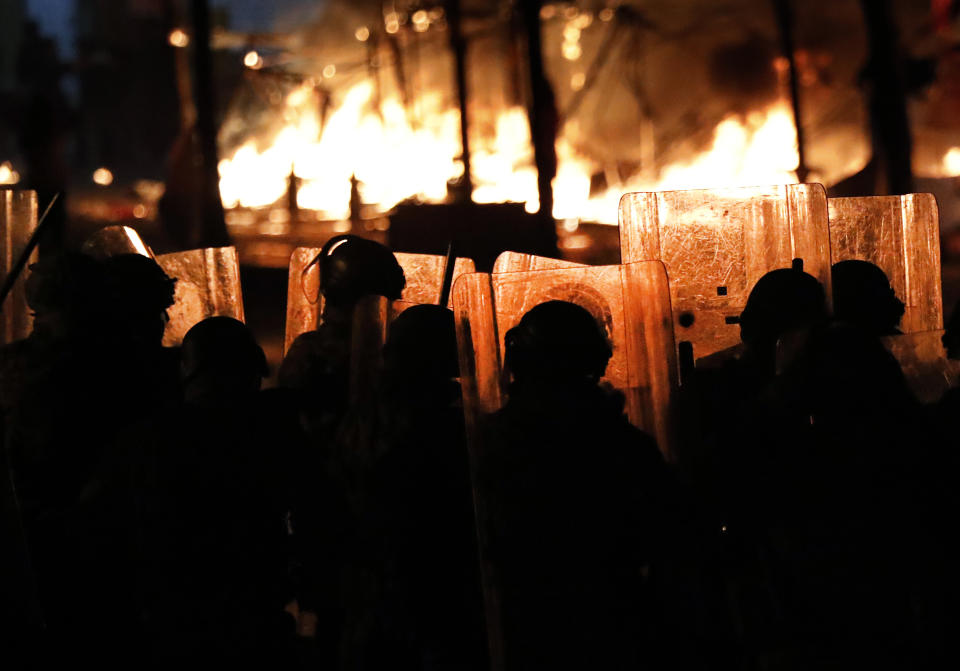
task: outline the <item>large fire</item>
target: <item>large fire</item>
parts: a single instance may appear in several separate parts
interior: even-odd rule
[[[462,175],[458,111],[444,104],[442,94],[424,94],[415,102],[417,123],[413,123],[399,98],[385,98],[376,110],[372,83],[360,82],[347,91],[338,107],[329,113],[323,125],[314,87],[305,84],[288,94],[283,107],[283,127],[270,138],[250,139],[219,163],[221,196],[226,207],[267,207],[284,198],[291,170],[299,180],[298,207],[317,211],[322,218],[340,220],[348,217],[352,175],[357,177],[362,201],[384,212],[404,199],[414,198],[426,202],[443,202],[447,197],[447,182]],[[557,143],[559,166],[553,185],[555,219],[616,224],[619,195],[628,191],[748,185],[795,182],[798,157],[792,117],[788,105],[779,103],[747,116],[731,115],[716,126],[709,149],[662,169],[656,177],[635,178],[611,185],[604,192],[591,194],[591,176],[603,170],[596,162],[577,153],[562,131]],[[477,203],[524,202],[529,212],[538,210],[537,180],[526,113],[516,106],[500,112],[488,137],[471,137],[473,198]]]

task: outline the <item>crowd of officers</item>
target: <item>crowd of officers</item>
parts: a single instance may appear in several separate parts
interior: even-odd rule
[[[245,324],[222,316],[194,325],[178,349],[160,346],[175,283],[147,256],[124,255],[98,260],[76,253],[47,258],[31,267],[26,289],[35,318],[33,334],[0,350],[0,407],[3,426],[3,538],[0,549],[5,668],[173,668],[212,663],[212,668],[477,670],[501,663],[512,669],[767,669],[938,668],[954,656],[957,594],[956,393],[931,406],[919,405],[878,336],[895,333],[903,308],[884,277],[862,261],[834,267],[834,315],[828,314],[823,287],[800,269],[773,270],[755,285],[741,318],[742,346],[737,356],[697,371],[678,396],[682,438],[675,463],[666,463],[652,438],[626,422],[622,395],[600,383],[612,351],[606,333],[586,310],[554,300],[534,307],[505,336],[505,363],[511,378],[506,406],[483,422],[472,461],[465,435],[453,314],[443,306],[411,306],[391,324],[375,383],[361,395],[350,389],[353,306],[366,295],[400,298],[405,276],[389,249],[348,235],[325,246],[319,259],[324,304],[321,327],[296,339],[279,370],[277,387],[261,391],[267,360]],[[954,354],[960,347],[950,328],[944,342]]]

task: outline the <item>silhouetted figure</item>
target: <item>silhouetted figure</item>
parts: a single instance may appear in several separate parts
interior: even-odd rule
[[[949,569],[946,573],[949,579],[942,579],[937,587],[944,600],[944,633],[943,640],[951,656],[944,655],[945,659],[959,659],[960,655],[955,653],[954,633],[960,625],[960,612],[955,608],[960,599],[960,577],[953,568],[960,562],[960,534],[956,533],[955,521],[960,514],[960,494],[957,490],[956,484],[960,475],[960,428],[960,386],[955,385],[946,391],[937,404],[929,409],[935,431],[934,452],[930,461],[938,476],[932,483],[942,495],[943,505],[932,518],[941,531],[939,535],[944,549],[944,562]],[[958,303],[947,318],[942,339],[945,354],[951,366],[955,366],[955,360],[960,359],[960,303]]]
[[[461,403],[456,338],[452,311],[435,305],[418,305],[408,308],[391,323],[383,354],[383,369],[374,407],[358,416],[374,457],[367,479],[354,561],[374,576],[375,592],[366,605],[353,603],[366,617],[351,617],[363,660],[351,660],[351,668],[380,669],[486,669],[479,568],[466,444]]]
[[[737,358],[729,359],[717,368],[697,367],[693,384],[684,390],[696,421],[689,444],[684,446],[683,469],[712,519],[713,528],[721,532],[723,563],[739,643],[754,660],[769,643],[769,623],[777,609],[767,579],[767,566],[762,534],[755,519],[759,500],[752,494],[753,483],[763,476],[763,464],[771,448],[760,428],[765,417],[759,405],[776,379],[778,359],[809,330],[827,321],[825,292],[815,277],[795,269],[778,269],[765,274],[753,287],[740,317],[742,351]]]
[[[316,331],[302,334],[292,344],[278,372],[279,386],[297,391],[301,394],[307,421],[314,436],[330,436],[346,409],[353,307],[362,296],[378,295],[393,299],[400,298],[405,282],[402,269],[391,252],[378,243],[350,235],[332,237],[324,246],[317,259],[320,273],[320,290],[324,300],[322,322]]]
[[[884,272],[877,266],[869,262],[860,260],[845,260],[832,265],[833,308],[835,320],[859,326],[868,332],[879,336],[900,334],[899,325],[905,310],[904,304],[897,296]]]
[[[513,377],[506,406],[488,419],[484,434],[479,486],[489,517],[481,527],[489,537],[487,558],[496,569],[507,669],[574,668],[632,669],[665,661],[660,655],[676,631],[660,606],[659,579],[671,535],[678,531],[678,503],[671,477],[652,438],[629,424],[623,414],[623,399],[598,386],[612,352],[604,334],[588,311],[570,303],[551,301],[532,308],[505,337],[506,365]]]
[[[740,360],[741,365],[749,369],[756,382],[769,381],[775,372],[778,342],[789,334],[822,324],[827,318],[824,289],[814,277],[802,271],[793,269],[778,269],[767,273],[752,288],[740,317],[741,339],[745,347],[743,355]]]
[[[735,508],[742,505],[751,508],[754,502],[740,500],[738,482],[742,478],[748,479],[755,460],[753,449],[763,450],[764,446],[755,444],[750,435],[754,424],[755,402],[775,378],[779,344],[789,344],[809,329],[824,323],[827,318],[825,294],[819,282],[809,274],[793,269],[778,269],[763,275],[752,289],[740,318],[743,349],[739,357],[727,361],[718,369],[697,369],[695,389],[700,442],[696,449],[699,453],[691,458],[698,463],[692,468],[698,481],[697,485],[719,514],[718,524],[729,524]]]
[[[0,408],[3,428],[1,489],[4,493],[4,557],[8,559],[6,579],[15,590],[3,597],[5,612],[18,627],[6,630],[17,643],[21,653],[36,656],[41,650],[49,652],[50,644],[65,644],[74,618],[83,612],[72,603],[73,563],[59,553],[72,548],[71,526],[74,507],[96,455],[96,447],[75,442],[67,433],[81,429],[75,425],[65,427],[54,422],[70,422],[73,412],[85,410],[84,398],[70,399],[72,391],[80,392],[99,357],[84,358],[78,354],[96,346],[97,302],[102,294],[101,270],[96,262],[81,255],[49,256],[30,267],[26,285],[28,304],[34,312],[34,329],[28,338],[0,347]],[[36,636],[42,611],[49,612],[48,640],[27,639],[32,632]],[[52,657],[34,659],[37,666],[56,661]]]
[[[77,255],[48,258],[33,266],[27,282],[28,300],[36,315],[34,332],[25,340],[5,347],[2,366],[6,445],[22,509],[24,527],[36,574],[50,639],[47,649],[58,664],[67,660],[96,660],[109,667],[136,646],[135,620],[126,615],[133,611],[125,539],[125,509],[110,505],[110,448],[117,433],[150,410],[152,372],[148,360],[123,355],[127,344],[122,331],[117,329],[118,315],[114,278],[103,263]],[[129,301],[150,303],[130,287]]]
[[[930,644],[937,639],[937,575],[942,576],[942,547],[933,532],[937,523],[930,517],[943,503],[930,476],[929,437],[897,363],[874,335],[857,327],[840,324],[814,330],[765,403],[761,431],[766,449],[751,482],[745,483],[747,494],[757,504],[752,517],[770,553],[768,565],[780,608],[774,622],[777,658],[789,660],[790,668],[842,668],[865,665],[913,668],[932,662],[938,652]]]
[[[137,503],[139,591],[152,659],[157,668],[169,668],[182,663],[271,667],[288,665],[294,630],[293,620],[283,607],[295,597],[289,578],[291,514],[298,445],[295,416],[278,415],[278,408],[260,395],[260,381],[267,373],[265,356],[245,325],[229,317],[212,317],[190,328],[182,343],[183,406],[176,412],[159,418],[127,438],[133,457],[133,496]]]

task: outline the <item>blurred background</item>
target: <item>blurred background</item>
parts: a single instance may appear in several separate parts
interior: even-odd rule
[[[947,309],[960,291],[954,260],[960,248],[960,0],[584,0],[565,2],[518,0],[0,0],[0,184],[38,190],[42,207],[58,191],[56,234],[43,244],[72,246],[102,224],[130,224],[158,252],[232,243],[240,250],[248,315],[262,338],[281,332],[287,261],[297,245],[319,245],[336,233],[352,232],[384,241],[399,250],[438,253],[455,237],[480,261],[504,248],[555,254],[590,263],[618,262],[617,201],[624,191],[695,188],[816,181],[838,196],[932,191],[940,204]]]

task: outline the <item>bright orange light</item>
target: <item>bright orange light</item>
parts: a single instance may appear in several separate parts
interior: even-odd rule
[[[429,27],[430,20],[427,11],[421,9],[415,12],[412,16],[413,27],[416,32],[425,32]]]
[[[355,33],[355,37],[358,41],[363,42],[367,41],[370,36],[370,31],[365,25],[356,29]]]
[[[142,219],[146,217],[147,213],[147,208],[142,204],[138,204],[134,206],[132,213],[134,217],[138,219]]]
[[[262,58],[254,49],[246,53],[243,60],[245,66],[251,69],[259,69],[263,64]]]
[[[385,29],[388,34],[394,34],[398,32],[400,23],[400,15],[395,12],[390,12],[384,16]]]
[[[944,155],[943,164],[944,168],[949,176],[960,176],[960,147],[953,147]]]
[[[582,50],[579,44],[575,42],[573,43],[564,43],[562,49],[562,53],[565,59],[572,61],[578,60],[582,54]]]
[[[93,172],[92,178],[95,183],[102,186],[109,186],[114,180],[114,175],[110,170],[104,167],[100,167]]]
[[[183,30],[179,28],[176,28],[170,32],[168,36],[168,42],[171,46],[179,48],[184,48],[188,46],[190,41],[189,35]]]
[[[0,164],[0,184],[10,185],[19,183],[20,176],[9,161],[6,161]]]
[[[138,254],[145,256],[151,256],[150,252],[145,245],[137,232],[133,229],[127,226],[122,226],[123,230],[127,238]]]
[[[322,73],[323,77],[328,79],[334,77],[337,71],[336,66],[331,63],[323,68]]]

